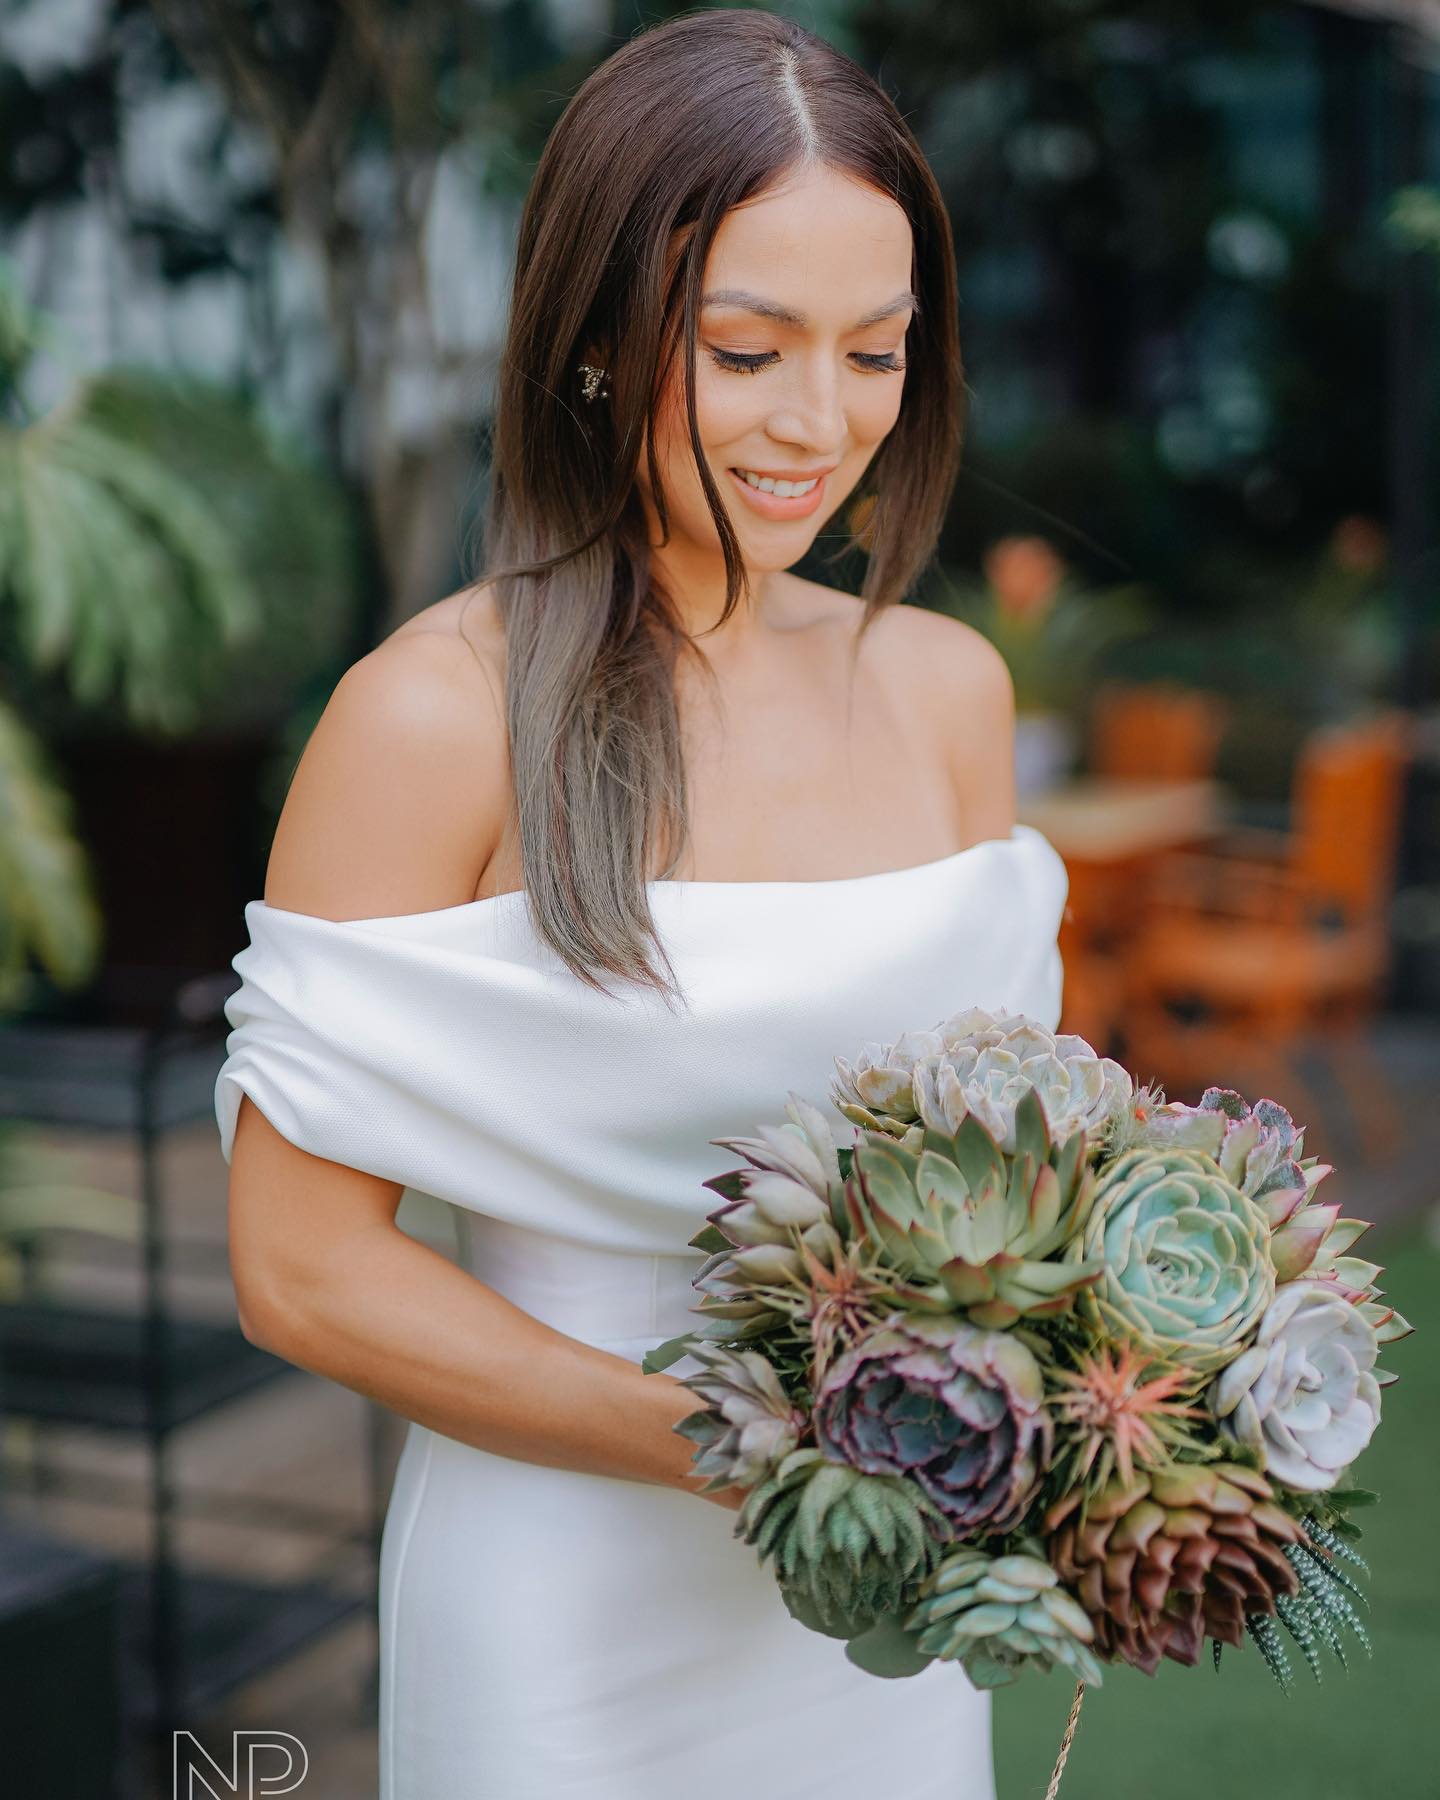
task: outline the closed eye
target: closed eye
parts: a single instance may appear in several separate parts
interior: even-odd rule
[[[719,367],[736,372],[755,373],[779,358],[777,352],[751,354],[735,353],[712,346],[706,346]],[[901,372],[905,366],[894,352],[880,354],[852,352],[855,360],[868,369],[883,372]]]

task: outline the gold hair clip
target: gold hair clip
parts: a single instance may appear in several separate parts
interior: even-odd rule
[[[601,368],[581,362],[578,367],[583,383],[582,391],[586,401],[593,401],[598,397],[609,397],[608,372]]]

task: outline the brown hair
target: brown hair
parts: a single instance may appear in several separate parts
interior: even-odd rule
[[[725,556],[727,620],[747,585],[737,542],[702,452],[694,401],[697,312],[707,254],[723,216],[808,163],[834,167],[890,196],[912,224],[915,312],[908,330],[902,407],[849,510],[868,555],[859,638],[882,609],[902,598],[932,555],[958,471],[965,406],[951,229],[933,173],[894,104],[863,69],[798,23],[759,11],[705,8],[641,32],[588,75],[548,137],[522,212],[497,400],[483,579],[493,584],[505,639],[505,707],[523,880],[533,929],[591,987],[601,969],[678,993],[648,902],[647,871],[657,840],[671,847],[665,874],[676,868],[689,821],[674,683],[675,658],[695,642],[673,612],[651,560],[645,515],[634,477],[643,441],[659,523],[668,536],[668,512],[656,460],[654,403],[681,348],[691,446]],[[608,371],[609,398],[586,402],[577,365],[588,360]],[[671,978],[661,978],[646,958],[653,943]]]

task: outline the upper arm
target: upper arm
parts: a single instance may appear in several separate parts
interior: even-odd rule
[[[339,921],[447,907],[472,900],[480,872],[500,837],[507,794],[504,735],[493,696],[468,650],[432,634],[392,638],[351,667],[337,685],[294,773],[274,839],[263,896],[269,905]],[[402,1185],[311,1154],[286,1139],[246,1095],[239,1106],[229,1175],[229,1230],[232,1276],[246,1333],[273,1345],[299,1286],[322,1273],[339,1231],[394,1226]]]
[[[434,633],[391,638],[348,669],[335,688],[294,772],[271,849],[264,898],[269,905],[340,920],[436,909],[472,900],[480,872],[500,839],[508,792],[503,717],[492,682],[464,645]]]
[[[982,632],[955,617],[921,608],[906,608],[915,614],[914,627],[918,641],[913,666],[921,671],[941,751],[949,765],[969,835],[973,840],[1010,836],[1016,820],[1015,745],[1015,697],[1013,679],[1003,655]]]

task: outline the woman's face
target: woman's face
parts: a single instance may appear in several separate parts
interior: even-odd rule
[[[904,383],[905,339],[911,312],[912,232],[898,204],[849,176],[827,167],[796,172],[780,187],[731,211],[720,224],[706,263],[697,341],[696,398],[699,433],[707,463],[736,532],[745,564],[752,573],[783,570],[802,558],[827,520],[854,489],[898,416]],[[656,447],[671,520],[667,555],[698,570],[719,556],[719,541],[692,456],[684,410],[682,359],[679,355],[656,414]],[[755,480],[799,482],[803,491],[790,496],[755,489]],[[638,477],[657,543],[658,529],[643,455]]]

